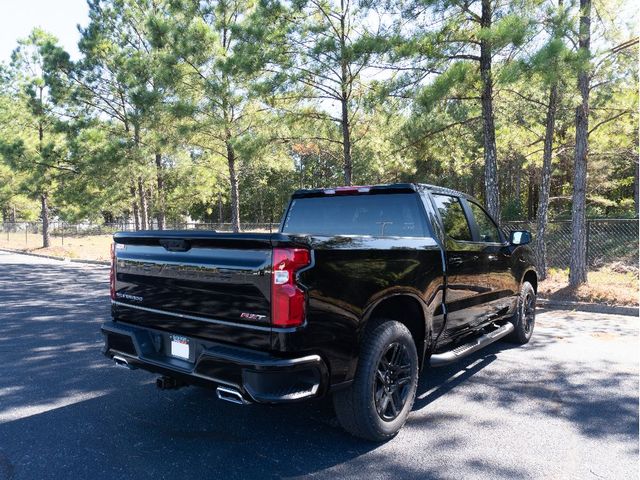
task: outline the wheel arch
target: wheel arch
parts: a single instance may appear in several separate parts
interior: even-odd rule
[[[381,320],[394,320],[399,322],[406,326],[413,337],[418,355],[419,366],[421,369],[424,361],[427,341],[431,332],[431,325],[430,318],[423,302],[418,296],[410,293],[399,293],[383,298],[371,306],[364,318],[359,338],[361,342],[368,328],[372,328]]]
[[[527,281],[533,286],[534,290],[534,291],[537,295],[538,289],[538,276],[536,270],[532,268],[525,271],[522,277],[521,284]]]

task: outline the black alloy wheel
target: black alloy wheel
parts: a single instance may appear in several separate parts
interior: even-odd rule
[[[398,342],[394,342],[388,346],[381,356],[378,365],[376,372],[376,380],[374,384],[374,399],[377,413],[383,421],[390,421],[396,419],[406,403],[410,390],[412,376],[411,365],[407,348]]]

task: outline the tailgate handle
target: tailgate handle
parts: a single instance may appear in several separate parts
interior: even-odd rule
[[[186,240],[182,239],[160,239],[159,242],[166,250],[170,251],[183,252],[188,251],[191,247],[190,243]]]

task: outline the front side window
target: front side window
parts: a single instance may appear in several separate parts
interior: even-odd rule
[[[480,241],[485,242],[500,243],[501,240],[497,226],[484,210],[480,206],[473,202],[468,202],[478,228],[478,232],[480,237]]]
[[[438,210],[442,219],[446,234],[454,240],[468,241],[472,241],[471,231],[466,217],[459,199],[455,197],[447,195],[434,195],[433,196]]]

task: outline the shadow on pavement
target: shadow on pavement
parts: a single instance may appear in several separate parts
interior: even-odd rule
[[[430,405],[448,394],[462,395],[466,405],[490,401],[506,412],[517,412],[525,396],[531,417],[552,417],[569,421],[585,436],[637,438],[638,400],[621,386],[630,381],[630,374],[584,363],[562,365],[546,359],[546,350],[556,344],[563,331],[538,336],[525,348],[502,343],[493,345],[449,367],[424,371],[413,413],[406,427],[394,441],[379,445],[356,440],[339,429],[329,399],[287,406],[238,406],[218,401],[212,391],[192,387],[175,391],[158,391],[153,384],[154,375],[115,368],[100,353],[102,341],[98,325],[108,319],[107,269],[52,264],[0,264],[0,354],[4,370],[0,382],[0,478],[276,478],[315,475],[323,477],[442,478],[446,467],[425,466],[416,458],[410,464],[396,451],[399,444],[421,456],[420,442],[428,437],[430,451],[453,451],[462,440],[448,429],[424,428],[418,440],[410,436],[423,426],[472,423],[474,411],[461,411],[432,418],[427,412]],[[544,368],[537,367],[533,377],[519,363],[514,376],[494,376],[483,370],[497,362],[509,362],[520,348],[533,350]],[[471,456],[462,461],[481,476],[522,477],[527,473],[519,468],[486,464],[488,460]],[[479,388],[459,388],[471,382]]]

